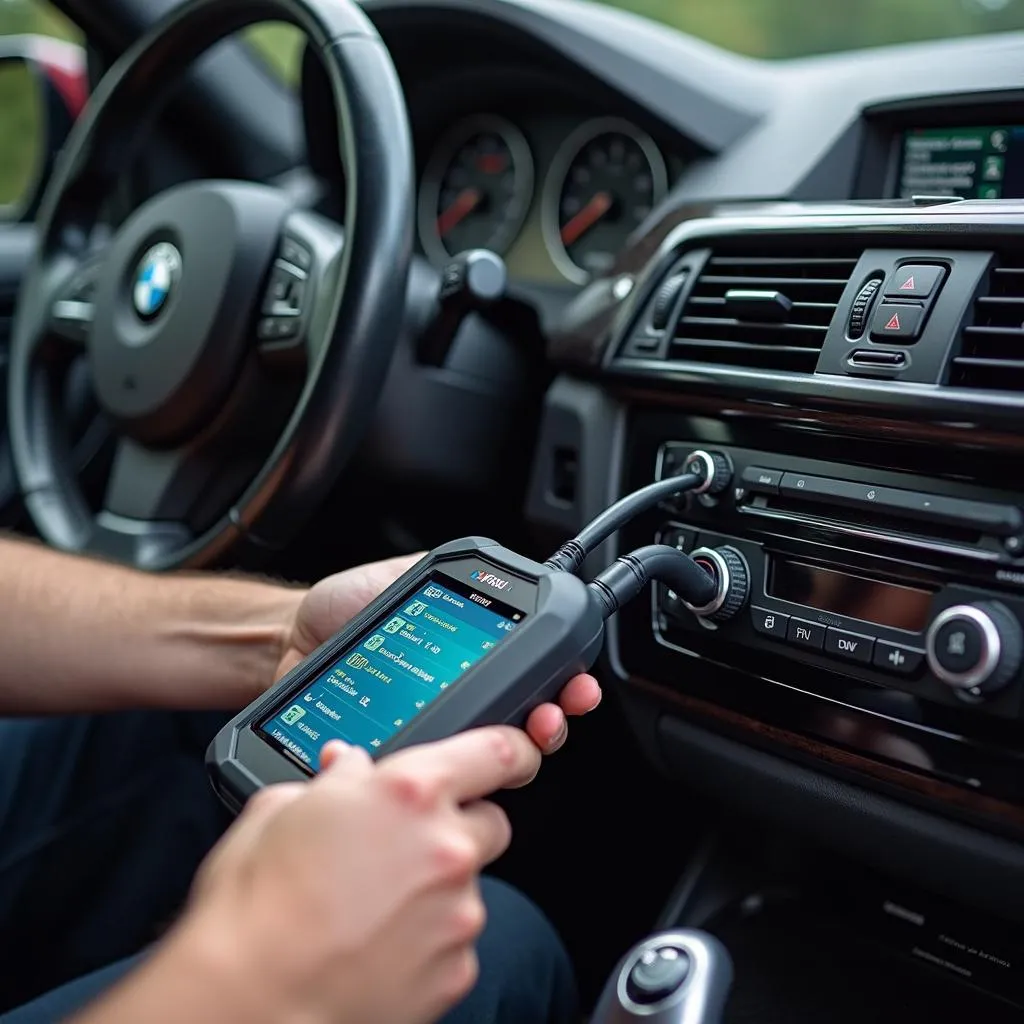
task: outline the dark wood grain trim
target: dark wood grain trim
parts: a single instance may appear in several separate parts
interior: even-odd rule
[[[805,757],[856,773],[971,815],[1000,822],[1024,833],[1024,807],[969,790],[937,778],[908,770],[852,752],[753,718],[733,710],[639,677],[630,677],[630,684],[682,709],[692,717],[726,726],[729,730],[755,738],[761,746],[783,747]]]

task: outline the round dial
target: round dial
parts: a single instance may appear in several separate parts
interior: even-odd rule
[[[1002,602],[986,601],[971,605],[958,605],[946,609],[938,615],[929,628],[926,638],[926,653],[929,667],[935,676],[962,696],[969,698],[979,698],[1002,688],[1018,675],[1024,655],[1024,633],[1015,615]]]
[[[717,596],[707,605],[698,608],[684,601],[688,608],[703,621],[722,622],[731,619],[746,604],[749,594],[751,577],[748,565],[742,554],[734,548],[726,546],[715,549],[703,547],[694,550],[690,557],[716,581]]]
[[[626,121],[608,119],[588,123],[570,136],[556,157],[546,187],[544,206],[544,234],[553,259],[568,279],[581,283],[609,270],[631,234],[649,214],[653,206],[663,198],[668,184],[665,161],[651,137]]]
[[[441,263],[467,249],[482,248],[504,255],[521,228],[533,196],[533,162],[528,143],[519,129],[504,119],[492,116],[478,116],[461,121],[441,140],[427,164],[421,184],[418,208],[418,221],[421,244],[429,258]]]

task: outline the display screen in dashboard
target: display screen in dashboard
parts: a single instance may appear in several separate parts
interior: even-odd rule
[[[971,199],[1024,198],[1024,126],[1009,126],[910,129],[903,134],[898,180],[899,198],[909,198],[919,195],[948,195]]]
[[[913,632],[921,632],[928,621],[932,595],[929,591],[857,576],[792,560],[779,556],[772,556],[767,590],[770,596],[822,611],[851,617],[880,625]]]

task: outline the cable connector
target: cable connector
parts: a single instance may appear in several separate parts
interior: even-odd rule
[[[564,544],[544,564],[549,568],[576,574],[588,555],[599,545],[642,512],[646,511],[666,499],[693,489],[703,482],[703,478],[691,473],[685,473],[653,483],[634,492],[621,499],[598,516],[575,537]]]
[[[608,618],[641,593],[652,580],[666,585],[684,601],[698,607],[712,603],[717,592],[718,582],[684,552],[667,545],[654,544],[641,547],[618,559],[587,585],[600,604],[604,618]]]

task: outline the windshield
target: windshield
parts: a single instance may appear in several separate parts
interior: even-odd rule
[[[1024,29],[1024,0],[596,0],[606,5],[632,12],[737,53],[765,59],[791,58],[884,45]],[[247,34],[258,53],[280,77],[295,82],[302,43],[300,34],[290,27],[268,24],[251,29]]]
[[[1024,29],[1024,0],[628,0],[600,0],[607,5],[627,9],[733,51],[761,58],[796,57],[891,44]]]

